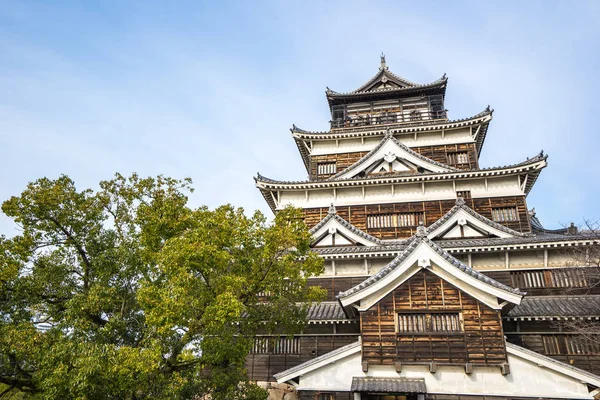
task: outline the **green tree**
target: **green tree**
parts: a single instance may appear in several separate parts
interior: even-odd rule
[[[65,176],[52,180],[44,178],[30,184],[22,194],[3,203],[2,210],[20,226],[22,234],[11,238],[0,238],[0,392],[26,394],[25,398],[62,399],[177,399],[208,395],[215,399],[265,399],[267,393],[246,379],[244,360],[251,346],[252,336],[258,332],[295,332],[303,327],[307,303],[320,299],[322,291],[306,288],[306,278],[322,271],[322,260],[309,250],[310,236],[298,210],[290,208],[279,212],[271,223],[258,211],[250,217],[229,205],[210,210],[205,207],[191,209],[186,195],[192,190],[190,181],[162,177],[142,179],[135,175],[128,178],[118,175],[113,180],[100,182],[100,190],[77,190],[72,180]],[[267,293],[269,302],[262,301]]]

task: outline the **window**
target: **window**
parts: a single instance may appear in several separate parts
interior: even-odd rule
[[[255,354],[300,354],[300,337],[270,336],[262,336],[260,337],[255,337],[251,352]]]
[[[398,333],[449,333],[462,331],[462,328],[460,319],[460,315],[457,311],[456,313],[422,313],[398,314]]]
[[[318,175],[335,174],[336,172],[336,163],[334,162],[329,162],[327,163],[321,163],[317,164],[317,173]]]
[[[423,212],[410,212],[406,213],[381,214],[373,215],[367,215],[367,228],[381,228],[404,227],[411,227],[419,225],[419,222],[423,221]]]
[[[517,221],[519,220],[517,210],[515,207],[503,207],[501,208],[492,208],[492,219],[497,222],[502,222]]]
[[[469,199],[471,199],[471,192],[467,190],[463,191],[458,191],[456,192],[457,196],[458,197],[456,198],[461,197],[466,200]]]
[[[331,393],[317,393],[315,397],[316,400],[335,400],[335,394]]]
[[[599,272],[588,267],[579,268],[575,267],[565,268],[547,270],[538,270],[512,271],[510,272],[512,286],[520,288],[579,288],[590,287],[594,285],[594,278]]]
[[[447,153],[448,159],[448,163],[452,165],[463,164],[469,164],[470,161],[468,152],[456,152],[452,153]]]
[[[545,354],[550,355],[596,355],[600,354],[600,344],[593,339],[587,338],[583,336],[575,335],[542,335],[542,339],[544,347]]]

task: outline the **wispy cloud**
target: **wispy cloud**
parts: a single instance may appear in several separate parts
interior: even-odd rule
[[[496,109],[481,163],[487,166],[519,162],[543,149],[550,154],[550,167],[544,172],[527,202],[548,225],[597,215],[599,166],[595,154],[599,144],[594,125],[600,30],[596,2],[578,2],[576,7],[558,2],[549,8],[546,2],[501,3],[462,2],[446,6],[388,2],[367,8],[363,2],[267,3],[224,2],[212,3],[182,2],[173,7],[158,2],[131,2],[97,4],[67,3],[48,5],[24,2],[10,4],[0,11],[0,47],[4,60],[0,65],[0,155],[6,167],[0,173],[0,199],[19,193],[27,182],[42,176],[54,177],[63,172],[73,177],[80,187],[94,187],[99,180],[109,178],[115,172],[191,176],[198,189],[191,202],[215,206],[226,202],[269,212],[252,179],[256,171],[278,178],[301,179],[307,176],[288,129],[294,123],[308,129],[326,129],[329,117],[324,93],[325,85],[340,91],[355,89],[376,72],[379,52],[385,51],[391,69],[413,81],[428,82],[447,72],[450,80],[446,105],[453,118],[468,117],[491,105]],[[0,218],[0,232],[11,233],[11,222]]]

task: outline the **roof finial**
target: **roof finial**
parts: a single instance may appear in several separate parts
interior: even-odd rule
[[[492,111],[491,110],[491,106],[489,105],[487,106],[485,111],[488,112]]]
[[[457,206],[461,206],[465,205],[465,200],[462,195],[461,195],[457,197],[456,204]]]
[[[381,64],[379,69],[382,70],[387,70],[388,68],[386,62],[385,56],[383,52],[382,51],[380,58],[380,62]]]
[[[540,156],[543,157],[544,156],[544,152],[543,148],[540,152]]]
[[[329,208],[328,213],[329,214],[333,215],[336,214],[336,209],[333,203],[331,203]]]
[[[416,236],[421,238],[426,236],[426,230],[424,226],[423,221],[419,221],[419,224],[417,228]]]

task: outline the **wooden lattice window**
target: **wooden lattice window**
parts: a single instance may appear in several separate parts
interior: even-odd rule
[[[251,351],[254,354],[300,354],[301,347],[300,346],[300,337],[272,336],[261,336],[259,337],[255,337]]]
[[[471,199],[471,193],[469,190],[466,190],[462,191],[458,191],[456,192],[457,196],[458,197],[456,198],[461,197],[466,200],[467,199]]]
[[[596,355],[600,354],[600,341],[581,336],[571,335],[542,335],[542,339],[545,354],[550,355]]]
[[[314,396],[315,400],[335,400],[335,394],[333,393],[319,393]]]
[[[468,152],[452,152],[454,153],[449,153],[447,154],[448,158],[448,163],[452,165],[465,164],[469,164],[470,161]]]
[[[462,332],[462,327],[460,317],[460,313],[456,312],[457,313],[414,313],[398,314],[398,333],[445,333]]]
[[[506,222],[517,221],[519,220],[518,213],[516,207],[502,207],[500,208],[492,208],[492,219],[497,222]]]
[[[329,162],[325,163],[321,163],[317,164],[317,174],[320,175],[324,175],[335,174],[337,169],[336,164],[335,162]]]
[[[405,213],[395,213],[385,214],[367,215],[367,228],[381,228],[404,227],[413,227],[419,225],[419,222],[423,221],[423,212],[409,212]]]
[[[510,271],[512,286],[522,288],[562,288],[587,287],[592,286],[594,275],[598,273],[586,268],[566,268],[547,270],[536,270]]]

